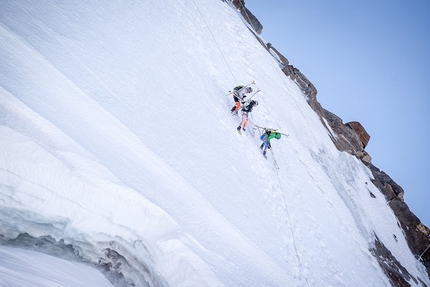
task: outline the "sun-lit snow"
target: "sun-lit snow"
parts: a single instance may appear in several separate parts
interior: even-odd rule
[[[106,259],[106,249],[112,249],[124,256],[129,266],[121,266],[125,279],[140,286],[191,286],[391,286],[370,250],[377,236],[410,273],[430,285],[423,266],[413,257],[394,216],[383,196],[371,182],[371,172],[354,157],[337,151],[320,121],[297,86],[282,74],[276,60],[264,49],[231,6],[222,1],[130,1],[93,2],[60,1],[41,4],[33,1],[2,1],[0,19],[0,234],[12,239],[22,232],[37,237],[48,235],[76,247],[84,261],[94,265]],[[233,101],[228,91],[238,84],[247,84],[255,80],[254,89],[262,89],[255,97],[260,103],[253,111],[247,133],[240,135],[235,131],[241,119],[229,115]],[[259,127],[271,127],[289,135],[272,141],[273,151],[266,160],[260,153]]]

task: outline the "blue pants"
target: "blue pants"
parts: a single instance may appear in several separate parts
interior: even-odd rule
[[[260,138],[263,142],[260,147],[264,152],[268,147],[270,149],[271,148],[270,144],[267,140],[267,136],[268,137],[266,133],[265,133],[263,134],[262,134]]]

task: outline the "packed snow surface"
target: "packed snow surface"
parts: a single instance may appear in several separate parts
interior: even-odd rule
[[[0,281],[0,286],[28,286],[39,287],[54,286],[82,286],[83,282],[86,286],[101,287],[105,287],[112,286],[106,278],[101,273],[94,269],[79,263],[64,260],[37,252],[8,247],[0,246],[0,268],[1,272]]]
[[[47,2],[3,0],[0,9],[0,234],[25,248],[30,247],[16,238],[20,234],[27,234],[36,240],[47,236],[61,246],[55,255],[69,261],[42,258],[40,254],[4,247],[0,248],[0,283],[7,287],[12,275],[27,280],[46,271],[46,280],[73,280],[69,275],[55,277],[45,264],[32,273],[40,261],[56,266],[63,271],[72,264],[85,286],[108,286],[103,278],[92,284],[94,267],[102,265],[118,272],[109,278],[114,285],[133,284],[142,286],[391,286],[371,251],[376,236],[414,277],[430,284],[423,267],[411,254],[396,219],[382,195],[371,182],[371,172],[353,156],[336,150],[320,120],[308,105],[300,89],[282,73],[276,61],[249,30],[237,12],[227,2],[203,0],[199,1],[172,0],[154,1],[51,1]],[[228,91],[238,84],[250,84],[255,90],[261,89],[253,98],[260,103],[251,114],[247,131],[240,136],[236,130],[241,118],[229,114],[234,101]],[[259,150],[261,127],[275,128],[284,134],[280,140],[272,140],[272,152],[266,160]]]

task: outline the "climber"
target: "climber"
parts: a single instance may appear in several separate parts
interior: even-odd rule
[[[246,94],[252,93],[253,89],[250,87],[238,86],[234,88],[232,95],[235,102],[235,106],[232,107],[231,110],[232,115],[237,115],[239,110],[241,107],[241,102],[243,105],[246,96],[248,96]]]
[[[266,150],[271,148],[270,140],[274,138],[278,139],[278,141],[281,137],[281,133],[277,132],[276,131],[271,129],[265,128],[263,133],[260,138],[263,142],[260,147],[263,151],[263,156],[267,157],[266,156]]]
[[[248,123],[248,114],[253,111],[251,110],[255,107],[253,106],[258,106],[258,101],[253,100],[246,102],[245,101],[244,105],[241,110],[242,112],[242,120],[241,124],[237,127],[237,131],[240,133],[241,133],[241,129],[243,129],[243,131],[246,131],[246,127]]]

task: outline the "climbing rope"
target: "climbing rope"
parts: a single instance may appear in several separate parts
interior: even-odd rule
[[[193,0],[193,2],[202,18],[206,25],[220,52],[234,80],[237,85],[238,83],[238,82],[232,71],[232,70],[222,51],[222,50],[215,37],[210,27],[195,1],[196,0]]]
[[[276,169],[276,173],[279,185],[279,189],[282,195],[282,199],[286,214],[289,224],[295,253],[299,267],[300,272],[303,273],[303,265],[298,251],[297,244],[296,236],[293,228],[289,209],[280,177],[278,169],[279,169],[274,153],[271,147],[270,150],[274,160],[274,164]],[[280,74],[281,72],[277,63],[276,62],[276,67],[278,75],[282,82],[286,87],[287,83],[286,81],[286,77],[282,72],[282,75]],[[306,122],[309,128],[311,129],[311,127],[299,105],[294,97],[292,97],[298,109],[302,115]],[[263,132],[264,132],[265,128],[258,125],[253,122],[249,118],[249,122],[258,129],[259,134],[260,138]],[[252,23],[249,16],[241,0],[240,3],[246,16],[247,16],[250,23]],[[310,286],[307,277],[304,277],[306,282],[307,286]],[[274,60],[273,56],[269,52],[270,61]],[[288,137],[288,134],[280,133]],[[312,132],[312,135],[316,141],[315,136]]]
[[[287,78],[285,74],[279,69],[278,61],[274,62],[273,61],[275,60],[273,55],[272,55],[269,50],[268,54],[267,54],[270,60],[273,64],[276,64],[276,67],[277,73],[282,82],[286,85],[287,85],[286,78]],[[293,99],[297,108],[302,115],[304,119],[310,130],[312,130],[312,128],[304,114],[302,110],[298,104],[296,99],[293,96]],[[250,23],[251,23],[251,20],[247,12],[243,2],[243,1],[238,0]],[[262,43],[266,42],[258,35],[257,35],[254,30],[254,35],[258,38],[260,38]],[[317,141],[317,140],[313,132],[311,133],[315,141]],[[250,24],[252,29],[252,24]],[[248,23],[244,23],[245,25]]]
[[[282,201],[285,208],[286,213],[290,228],[290,230],[292,237],[293,245],[295,253],[299,267],[299,270],[303,270],[303,266],[298,250],[296,240],[296,236],[293,229],[292,224],[290,213],[285,195],[284,189],[282,184],[278,170],[279,170],[279,167],[277,162],[272,148],[270,148],[270,150],[274,160],[274,164],[276,171],[277,178],[279,186],[280,193],[282,194]],[[249,120],[252,125],[258,129],[260,138],[266,128],[265,128],[255,124],[250,120]],[[306,283],[309,287],[309,283],[307,278],[305,277]],[[290,135],[282,133],[280,133],[287,136],[288,137]]]
[[[282,185],[278,171],[276,171],[280,191],[281,191],[283,202],[287,216],[289,224],[292,237],[293,245],[297,259],[298,264],[299,266],[299,270],[301,271],[303,270],[303,266],[298,250],[296,240],[296,236],[293,229],[292,224],[290,213],[288,206],[287,201],[285,197],[284,189]],[[306,283],[310,287],[307,277],[305,277]],[[272,150],[272,154],[273,156],[273,152]]]
[[[430,244],[419,257],[419,260],[422,261],[422,257],[427,251],[428,249],[429,251],[430,246]]]

